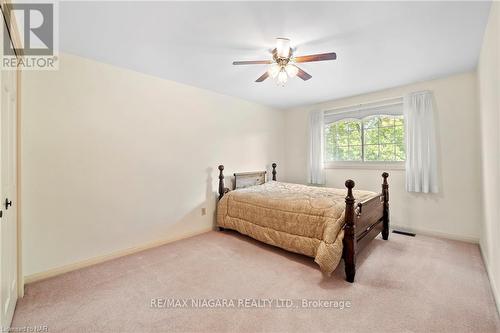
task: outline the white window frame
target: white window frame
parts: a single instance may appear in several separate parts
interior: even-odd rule
[[[324,112],[325,118],[325,126],[336,121],[352,119],[360,120],[362,121],[366,117],[378,115],[388,115],[387,111],[383,111],[390,107],[400,108],[400,111],[390,114],[397,115],[403,115],[403,97],[396,97],[379,101],[332,109]],[[357,169],[380,170],[405,170],[405,161],[328,161],[324,160],[323,163],[324,167],[328,169]],[[334,121],[326,121],[328,118],[337,120]],[[364,135],[364,131],[362,128],[362,136]],[[362,137],[362,143],[364,146],[364,141]],[[376,109],[380,109],[379,113]]]

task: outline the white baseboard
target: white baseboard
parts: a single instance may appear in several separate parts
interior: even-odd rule
[[[494,300],[495,300],[496,308],[500,316],[500,298],[498,294],[498,290],[496,285],[495,280],[494,280],[483,250],[481,243],[479,243],[479,246],[482,259],[487,273],[491,288]]]
[[[389,228],[393,229],[410,232],[422,235],[448,239],[462,241],[470,243],[479,244],[479,238],[472,236],[467,236],[454,234],[443,232],[431,230],[416,228],[412,228],[404,226],[395,225],[391,224]]]
[[[211,226],[210,228],[205,228],[198,231],[186,234],[181,236],[157,240],[138,246],[121,250],[108,254],[91,258],[45,271],[26,276],[24,278],[24,283],[27,284],[42,280],[83,268],[108,261],[139,252],[160,246],[176,241],[198,235],[213,230]]]

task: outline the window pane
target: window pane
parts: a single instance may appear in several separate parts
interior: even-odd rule
[[[336,149],[334,150],[332,156],[333,154],[333,159],[331,160],[338,160],[338,154],[339,156],[338,148],[334,148]]]
[[[349,141],[349,145],[360,145],[362,144],[361,139],[361,125],[358,121],[357,123],[352,123],[350,124]]]
[[[404,124],[404,116],[395,116],[395,124],[393,125],[398,126],[403,126]]]
[[[337,148],[336,153],[336,160],[343,161],[349,160],[348,159],[348,147],[346,146],[341,146]]]
[[[326,147],[325,152],[325,160],[327,161],[331,161],[335,160],[335,149],[331,149],[331,147]]]
[[[379,126],[380,121],[379,116],[371,116],[364,119],[364,127],[367,128],[375,128]]]
[[[378,149],[379,149],[378,145],[365,145],[365,151],[364,158],[365,156],[365,161],[374,161],[378,160]]]
[[[390,127],[394,126],[394,116],[380,116],[380,127]]]
[[[384,145],[381,145],[380,147],[379,160],[382,161],[390,161],[394,160],[395,152],[395,145],[393,144],[388,144]]]
[[[394,158],[398,161],[404,161],[406,159],[405,150],[405,146],[403,145],[396,145],[395,154],[396,152],[396,158]]]
[[[360,131],[361,129],[361,122],[356,120],[353,120],[349,122],[348,127],[350,131]]]
[[[381,127],[379,130],[379,142],[382,146],[382,144],[387,144],[394,143],[394,127]]]
[[[344,132],[346,131],[348,126],[347,127],[347,122],[345,121],[340,121],[335,123],[336,130],[339,132]]]
[[[394,136],[395,136],[394,140],[396,144],[400,144],[400,145],[404,144],[404,127],[402,126],[396,126],[394,130]]]
[[[348,139],[349,133],[347,129],[348,129],[347,122],[338,122],[337,125],[336,138],[336,142],[338,146],[347,146],[348,144]]]
[[[364,144],[378,144],[378,128],[373,128],[375,129],[366,129],[364,133]]]
[[[362,159],[362,146],[360,145],[356,146],[350,146],[349,153],[349,160],[352,161],[361,161]]]
[[[362,124],[360,120],[352,119],[346,119],[325,126],[325,159],[328,161],[337,160],[341,161],[354,160],[361,160],[362,152]]]
[[[334,152],[330,150],[325,150],[325,156],[324,156],[326,161],[331,161],[335,160],[334,157]]]

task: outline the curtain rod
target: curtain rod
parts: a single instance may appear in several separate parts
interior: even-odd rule
[[[324,111],[325,115],[327,113],[343,113],[341,112],[334,112],[335,110],[348,109],[370,105],[381,103],[398,100],[398,102],[384,104],[379,106],[381,106],[394,105],[399,104],[403,101],[403,96],[397,96],[399,97],[394,97],[382,99],[374,101],[367,102],[338,107],[332,108]],[[344,112],[348,112],[350,111],[346,111]]]

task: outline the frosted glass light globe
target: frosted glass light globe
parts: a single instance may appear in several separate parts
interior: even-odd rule
[[[273,63],[273,64],[269,66],[268,71],[269,76],[274,79],[277,76],[281,69],[280,65],[276,64],[278,63]]]
[[[288,76],[285,70],[283,68],[279,73],[277,77],[277,83],[282,86],[284,86],[286,83],[288,79]]]

